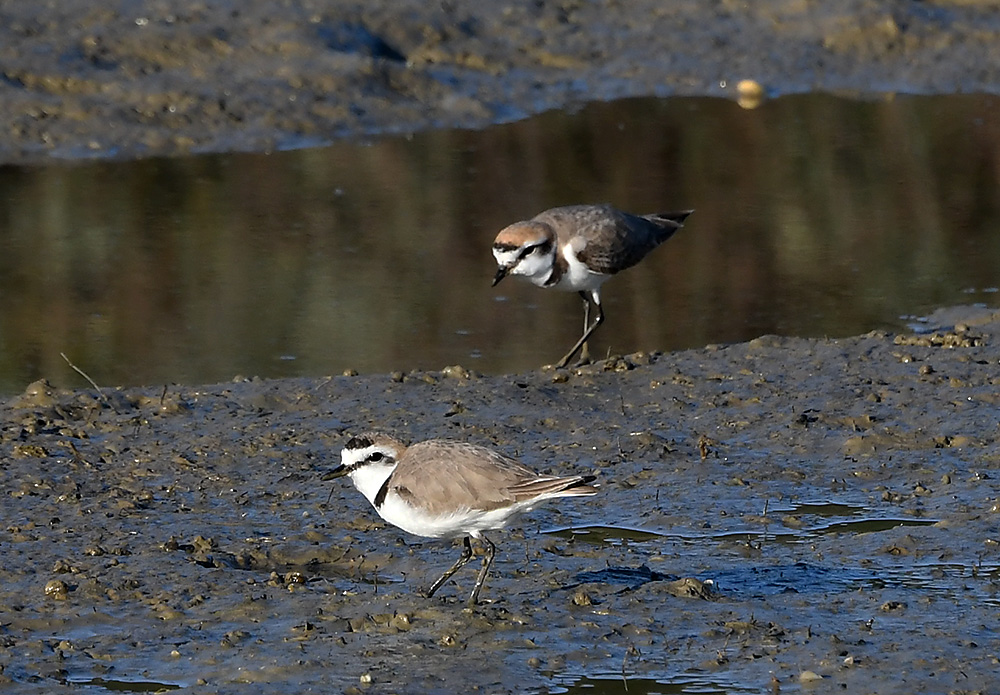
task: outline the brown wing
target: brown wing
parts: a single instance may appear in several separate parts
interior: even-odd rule
[[[551,225],[563,241],[573,235],[583,240],[578,250],[578,257],[595,271],[610,274],[634,265],[683,226],[683,222],[691,211],[640,216],[621,211],[609,205],[584,205],[556,208],[543,212],[535,218]]]
[[[485,447],[445,440],[430,440],[412,445],[407,448],[391,478],[391,485],[401,496],[418,498],[431,514],[445,513],[457,507],[470,509],[489,510],[508,505],[517,500],[518,496],[510,489],[539,478],[535,472],[515,461]]]

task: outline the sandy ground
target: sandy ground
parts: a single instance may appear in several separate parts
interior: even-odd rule
[[[56,391],[39,382],[0,406],[3,502],[0,512],[0,679],[26,693],[186,686],[201,691],[309,692],[518,692],[599,686],[589,692],[646,692],[656,679],[734,692],[995,692],[1000,645],[995,620],[1000,586],[997,415],[1000,317],[984,309],[958,309],[933,316],[927,334],[816,340],[772,337],[668,355],[631,355],[573,371],[481,377],[463,370],[149,389]],[[470,3],[186,3],[0,3],[1,161],[14,164],[80,156],[118,157],[288,147],[346,136],[438,126],[475,126],[590,100],[642,94],[733,94],[733,81],[752,76],[772,94],[815,89],[918,92],[997,91],[1000,18],[986,2],[564,2],[475,7]],[[602,481],[601,496],[546,507],[496,538],[501,551],[478,610],[462,610],[474,572],[461,573],[431,601],[417,591],[454,559],[457,547],[417,540],[382,525],[352,488],[318,483],[347,436],[372,427],[409,439],[447,436],[494,445],[543,471],[595,473]]]
[[[630,355],[572,371],[482,377],[456,369],[438,372],[238,383],[198,388],[54,392],[41,382],[2,406],[3,490],[0,585],[0,678],[29,692],[75,691],[82,684],[169,684],[225,691],[256,682],[258,692],[473,692],[541,692],[598,677],[605,692],[621,692],[623,670],[635,689],[656,679],[716,686],[729,692],[995,692],[1000,642],[995,621],[1000,589],[998,550],[1000,314],[984,309],[957,309],[934,316],[926,334],[814,340],[775,337],[666,355]],[[463,610],[475,571],[464,570],[432,600],[417,593],[457,557],[458,546],[414,538],[380,523],[363,498],[342,480],[319,483],[348,436],[374,427],[410,439],[443,436],[493,445],[543,471],[599,475],[601,495],[538,509],[513,530],[493,535],[501,549],[477,610]]]
[[[296,147],[347,136],[449,126],[479,126],[594,100],[643,95],[714,95],[734,97],[738,80],[756,79],[770,95],[809,91],[953,93],[997,90],[1000,85],[1000,18],[992,1],[942,0],[924,2],[771,0],[764,2],[660,0],[480,4],[471,2],[277,0],[190,2],[161,0],[109,3],[62,0],[48,3],[0,2],[0,122],[0,162],[44,161],[53,157],[119,157]]]

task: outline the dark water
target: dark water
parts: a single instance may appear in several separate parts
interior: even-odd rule
[[[1000,100],[989,96],[905,97],[873,103],[812,94],[781,98],[749,111],[719,99],[634,100],[591,105],[574,114],[553,113],[479,132],[441,131],[283,153],[0,168],[0,392],[14,393],[39,376],[68,387],[87,385],[59,355],[63,353],[101,385],[217,382],[240,375],[270,377],[438,368],[456,363],[485,372],[522,371],[557,360],[579,334],[582,313],[578,297],[509,280],[491,289],[494,266],[489,247],[498,228],[553,205],[605,201],[635,212],[696,208],[685,229],[640,265],[604,285],[608,321],[595,338],[594,353],[676,349],[747,339],[766,333],[839,336],[904,325],[905,319],[951,303],[996,302],[1000,271]]]

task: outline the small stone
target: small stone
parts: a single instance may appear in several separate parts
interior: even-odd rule
[[[56,600],[64,600],[68,597],[69,587],[64,581],[57,579],[53,579],[46,583],[44,590],[45,595]]]
[[[446,366],[442,371],[442,377],[465,380],[469,379],[471,375],[467,369],[459,365]]]
[[[736,86],[737,96],[737,102],[739,106],[745,109],[752,109],[756,108],[762,103],[764,96],[764,88],[760,83],[752,79],[743,79],[738,82]]]
[[[589,606],[593,605],[593,601],[589,595],[581,589],[578,589],[572,598],[572,603],[577,606]]]

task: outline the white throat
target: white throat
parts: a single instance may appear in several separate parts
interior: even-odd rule
[[[522,259],[518,262],[517,257],[520,250],[503,251],[493,251],[499,266],[510,267],[510,274],[524,277],[537,286],[544,286],[552,273],[555,260],[555,253],[540,254],[536,253]]]
[[[362,493],[374,507],[375,505],[374,499],[387,479],[396,468],[396,464],[384,464],[370,463],[349,474],[352,482],[358,491]]]
[[[395,452],[391,452],[394,457],[378,461],[372,461],[365,463],[354,470],[348,475],[356,489],[360,492],[375,506],[375,498],[386,480],[396,468]],[[342,454],[342,464],[348,466],[359,461],[364,461],[371,453],[383,450],[375,446],[349,451],[345,449]]]

